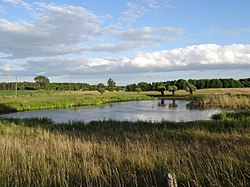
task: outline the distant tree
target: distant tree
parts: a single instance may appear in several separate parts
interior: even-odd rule
[[[250,87],[250,78],[247,78],[243,79],[239,79],[239,80],[244,87]]]
[[[185,85],[187,84],[187,81],[183,79],[179,79],[179,81],[178,79],[176,85],[178,89],[182,90],[185,89]],[[193,83],[195,81],[194,79]],[[188,81],[190,81],[189,79]]]
[[[142,89],[138,87],[134,89],[136,90],[135,91],[139,94],[142,90]]]
[[[174,96],[176,91],[178,90],[178,87],[174,85],[170,85],[172,86],[168,86],[167,90],[170,92],[172,92],[172,96]]]
[[[45,76],[39,75],[40,76],[36,76],[34,79],[39,88],[44,89],[50,84],[49,78]]]
[[[105,91],[105,85],[103,83],[99,83],[97,86],[97,90],[100,94],[101,93],[102,96]]]
[[[116,89],[116,85],[115,81],[110,78],[109,77],[107,84],[108,82],[108,90],[110,91],[114,91]]]
[[[190,93],[190,95],[193,95],[193,92],[197,90],[197,89],[194,85],[190,84],[187,84],[186,87],[186,91]]]
[[[146,82],[141,82],[137,84],[137,87],[141,88],[143,92],[144,91],[150,91],[151,89],[151,84]]]
[[[126,91],[130,92],[135,91],[136,85],[137,84],[130,84],[126,86]]]
[[[164,92],[166,89],[167,88],[163,85],[159,85],[158,87],[157,85],[157,91],[161,92],[161,95],[164,96]]]

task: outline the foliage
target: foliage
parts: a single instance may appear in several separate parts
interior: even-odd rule
[[[139,94],[142,90],[142,89],[138,87],[134,89],[136,90],[135,91]]]
[[[178,87],[174,85],[170,85],[172,86],[168,86],[167,89],[168,91],[172,92],[173,97],[175,95],[175,91],[179,90],[178,89]]]
[[[107,84],[108,82],[108,90],[110,91],[114,91],[116,89],[116,85],[115,81],[110,78],[109,77]]]
[[[105,85],[103,83],[99,83],[97,86],[97,90],[100,94],[101,92],[101,96],[105,91]]]
[[[167,88],[163,85],[159,85],[157,88],[157,91],[161,92],[161,95],[164,96],[164,92],[166,89]]]
[[[40,76],[36,76],[34,79],[35,81],[39,86],[39,88],[45,89],[49,84],[50,83],[49,78],[45,76],[39,75]]]
[[[185,89],[187,89],[185,90],[191,94],[189,95],[193,95],[194,94],[192,93],[198,89],[193,85],[189,83],[190,84],[187,84]]]

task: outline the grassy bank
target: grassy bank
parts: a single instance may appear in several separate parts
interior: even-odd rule
[[[66,108],[76,106],[99,106],[111,102],[125,101],[140,100],[148,100],[153,98],[142,94],[122,92],[107,92],[102,95],[99,93],[94,91],[90,92],[83,92],[77,91],[79,92],[68,92],[40,93],[40,92],[33,95],[25,95],[17,97],[11,96],[5,96],[0,99],[0,112],[9,112],[29,110],[46,109],[62,108]]]
[[[176,174],[179,186],[250,186],[250,124],[249,118],[242,119],[232,118],[228,120],[203,121],[187,122],[164,122],[160,123],[138,122],[118,122],[114,121],[94,122],[87,124],[80,122],[69,124],[53,125],[52,121],[47,119],[5,120],[0,120],[0,186],[46,186],[164,186],[166,174],[171,172]]]
[[[225,108],[238,109],[249,109],[250,107],[250,95],[240,95],[222,94],[214,95],[216,94],[212,95],[199,95],[191,97],[190,100],[194,101],[197,104],[203,106],[209,106]]]
[[[109,102],[128,101],[133,100],[147,100],[153,98],[149,96],[159,97],[161,92],[143,92],[139,94],[134,92],[106,92],[102,95],[96,91],[74,91],[70,92],[62,91],[59,92],[55,91],[47,91],[39,90],[41,91],[34,90],[36,91],[19,91],[19,95],[20,96],[16,97],[5,91],[0,94],[0,113],[7,112],[19,111],[28,110],[47,109],[60,108],[66,108],[74,106],[86,106],[93,105],[97,106],[102,105]],[[198,102],[199,105],[208,106],[216,106],[226,108],[250,108],[250,88],[229,88],[227,89],[208,89],[198,90],[194,93],[194,97],[190,97],[187,92],[183,90],[177,91],[175,97],[171,96],[170,92],[166,92],[165,98],[174,99],[189,99]]]

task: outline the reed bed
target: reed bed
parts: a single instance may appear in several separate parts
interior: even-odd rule
[[[250,186],[250,119],[239,120],[235,119],[228,120],[181,122],[163,122],[159,123],[143,122],[96,121],[86,124],[82,122],[76,122],[55,125],[50,119],[12,119],[0,120],[0,186],[166,186],[165,176],[170,172],[176,174],[179,187],[180,186]]]
[[[249,109],[250,107],[250,95],[240,95],[222,94],[216,94],[212,95],[203,95],[191,97],[191,100],[196,101],[197,101],[199,105],[206,106],[212,106],[224,108],[239,109]]]

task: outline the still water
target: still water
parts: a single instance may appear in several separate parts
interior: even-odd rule
[[[123,121],[136,121],[140,120],[147,121],[160,121],[164,120],[173,121],[183,121],[204,120],[208,119],[212,114],[217,113],[221,111],[220,109],[211,108],[207,109],[194,108],[190,109],[187,105],[189,101],[181,100],[151,100],[149,101],[134,101],[126,102],[112,103],[99,107],[81,107],[69,109],[44,110],[24,112],[13,113],[9,114],[1,115],[1,117],[10,118],[30,118],[37,117],[41,118],[44,117],[51,118],[55,123],[74,121],[83,121],[87,122],[99,120],[110,120],[108,119]]]

